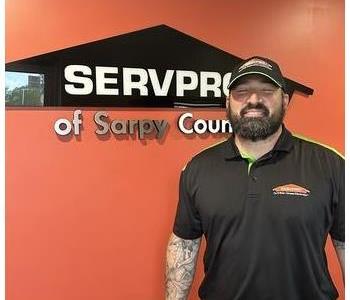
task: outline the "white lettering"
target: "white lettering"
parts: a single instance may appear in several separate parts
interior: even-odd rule
[[[185,133],[186,134],[192,134],[193,132],[193,128],[189,129],[185,127],[185,120],[193,117],[192,113],[185,113],[181,115],[178,121],[178,126],[181,132]]]
[[[193,127],[195,132],[199,134],[202,134],[206,132],[207,130],[207,126],[206,121],[202,119],[199,119],[194,122],[194,126]]]
[[[228,132],[232,133],[233,131],[232,126],[229,120],[222,120],[221,125],[221,131],[222,133],[227,132]]]
[[[123,73],[124,95],[128,95],[131,96],[132,94],[132,90],[135,89],[139,90],[141,96],[147,96],[148,94],[148,90],[146,86],[148,79],[147,71],[145,69],[137,68],[123,68]],[[132,78],[134,76],[138,76],[139,80],[137,81],[133,81]]]
[[[203,97],[208,97],[208,91],[210,91],[214,92],[214,97],[221,97],[221,92],[220,88],[221,82],[221,77],[220,73],[216,72],[200,72],[200,96]],[[211,79],[215,82],[209,84],[208,80]]]
[[[87,65],[70,65],[65,67],[64,72],[64,77],[67,82],[64,86],[67,93],[71,95],[89,95],[95,90],[96,95],[112,95],[135,96],[135,95],[146,96],[153,92],[155,96],[169,96],[169,91],[175,89],[175,97],[183,97],[188,95],[190,91],[194,91],[192,95],[203,97],[212,97],[221,98],[223,95],[228,96],[228,91],[227,87],[232,73],[227,73],[222,76],[219,72],[203,71],[198,73],[190,70],[165,70],[163,80],[160,80],[156,69],[149,69],[122,67],[121,72],[119,67],[107,66],[96,66],[94,71]],[[120,92],[119,81],[123,88]],[[96,76],[92,77],[93,71]]]
[[[193,134],[191,133],[203,134],[207,132],[212,133],[220,133],[218,132],[224,133],[228,132],[231,133],[233,132],[232,127],[229,121],[224,119],[225,120],[208,120],[200,119],[194,120],[192,119],[193,117],[192,113],[184,113],[179,117],[178,122],[178,126],[181,132],[185,134]],[[191,119],[192,123],[190,123],[190,127],[188,126],[189,122],[188,118],[189,119]],[[187,126],[185,126],[185,123],[187,123]],[[214,125],[215,122],[215,127]]]
[[[72,121],[74,129],[74,135],[79,135],[80,133],[80,126],[82,123],[82,119],[80,119],[81,114],[82,114],[81,110],[75,110],[73,113],[73,119]]]
[[[117,84],[117,78],[107,78],[106,79],[105,74],[118,74],[118,67],[108,67],[96,66],[96,94],[99,95],[118,95],[119,93],[118,89],[116,88],[106,88],[106,84]]]
[[[180,71],[176,71],[176,95],[180,97],[184,96],[184,93],[187,89],[187,91],[196,89],[198,85],[198,76],[196,72],[192,71],[188,71],[178,70]],[[190,82],[189,83],[185,83],[185,78],[189,78]]]
[[[152,85],[154,92],[155,95],[158,96],[167,96],[171,82],[174,72],[174,70],[168,70],[166,71],[162,86],[160,86],[160,83],[158,78],[157,73],[155,69],[148,69],[148,71]]]
[[[229,93],[229,91],[227,87],[228,87],[230,81],[231,75],[232,73],[230,72],[228,73],[226,73],[223,77],[223,91],[225,96],[227,97]]]
[[[84,75],[91,75],[92,73],[91,69],[87,66],[83,65],[70,65],[65,67],[64,72],[64,76],[67,81],[72,83],[74,84],[65,84],[65,90],[68,94],[75,95],[90,95],[93,90],[93,82],[90,78],[76,75],[75,73],[78,72],[82,73]],[[75,87],[74,83],[83,85],[83,87]]]
[[[62,118],[57,120],[54,125],[54,129],[57,134],[63,136],[68,135],[71,131],[72,130],[72,126],[69,120],[65,119]]]
[[[102,135],[107,133],[109,129],[109,123],[101,119],[107,119],[108,117],[108,116],[107,112],[100,111],[102,112],[97,112],[94,117],[94,120],[97,125],[101,127],[101,128],[96,129],[95,133],[99,135]]]
[[[220,129],[220,120],[208,120],[208,131],[212,133],[218,133]],[[214,121],[215,123],[215,129],[214,126]]]

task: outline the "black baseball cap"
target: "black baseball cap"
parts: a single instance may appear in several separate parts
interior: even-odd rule
[[[264,76],[268,78],[285,91],[286,91],[286,85],[283,76],[279,67],[277,63],[267,58],[262,57],[258,56],[254,56],[243,61],[237,65],[232,72],[231,78],[228,87],[229,91],[232,88],[237,79],[241,78],[243,76],[250,74],[259,74]]]

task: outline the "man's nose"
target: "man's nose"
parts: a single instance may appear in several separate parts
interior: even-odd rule
[[[259,93],[256,91],[251,91],[251,92],[247,100],[247,102],[252,104],[256,104],[261,101]]]

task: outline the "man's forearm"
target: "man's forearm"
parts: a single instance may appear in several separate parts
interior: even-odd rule
[[[167,250],[166,273],[166,300],[186,300],[193,280],[201,238],[193,240],[188,240],[180,238],[173,234],[172,234],[169,241]]]
[[[345,246],[345,242],[340,241],[333,239],[332,241],[335,248],[340,265],[342,270],[343,280],[345,279]]]

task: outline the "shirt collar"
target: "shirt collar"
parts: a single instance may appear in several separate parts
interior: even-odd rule
[[[273,149],[272,148],[272,152],[290,152],[292,148],[293,144],[293,137],[291,133],[285,127],[283,123],[282,125],[282,131]],[[234,159],[238,157],[241,157],[241,155],[236,144],[235,143],[234,138],[234,134],[232,134],[227,140],[225,144],[224,150],[226,159]]]

